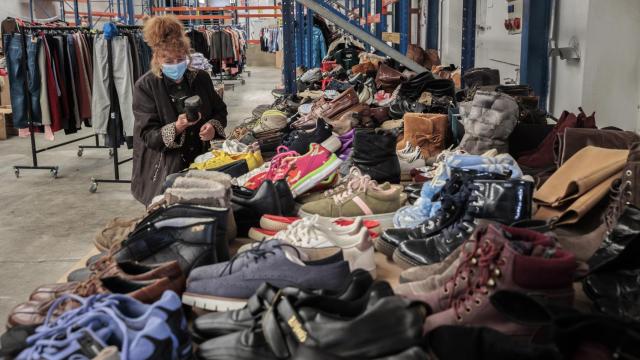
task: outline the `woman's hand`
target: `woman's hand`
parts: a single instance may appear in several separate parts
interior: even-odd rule
[[[175,124],[176,128],[176,132],[178,135],[183,133],[188,127],[192,126],[197,123],[197,121],[191,122],[188,121],[186,114],[180,114]]]
[[[199,133],[201,141],[210,141],[214,138],[215,134],[215,129],[213,125],[209,123],[205,123],[201,128]]]

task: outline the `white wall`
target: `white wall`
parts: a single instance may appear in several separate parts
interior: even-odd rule
[[[441,34],[441,41],[440,45],[442,64],[454,64],[460,66],[462,38],[462,0],[442,0],[440,28]]]
[[[29,0],[3,0],[0,9],[0,21],[7,17],[17,17],[29,20],[30,16],[29,9]],[[34,0],[34,17],[40,19],[45,19],[57,16],[59,15],[58,5],[60,1],[44,0]]]
[[[476,56],[475,61],[476,67],[488,67],[500,70],[501,80],[504,83],[507,78],[514,82],[519,81],[518,73],[520,66],[521,34],[509,35],[504,26],[504,21],[507,17],[507,3],[503,0],[477,0],[477,7],[476,22],[478,26],[476,33]]]

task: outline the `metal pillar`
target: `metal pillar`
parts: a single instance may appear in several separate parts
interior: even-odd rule
[[[124,0],[127,1],[128,11],[129,15],[128,20],[128,24],[131,25],[135,25],[136,20],[135,17],[134,0]],[[91,0],[87,0],[89,1]]]
[[[29,6],[30,20],[32,24],[34,21],[33,4],[33,0],[29,0]]]
[[[297,93],[297,90],[295,80],[296,76],[295,67],[294,30],[294,11],[293,0],[282,0],[283,30],[283,42],[284,52],[283,56],[284,62],[283,66],[284,78],[285,92],[289,94]]]
[[[463,19],[462,23],[463,27],[462,32],[462,50],[461,67],[463,75],[468,70],[475,66],[475,55],[476,47],[475,49],[476,37],[476,0],[463,0]]]
[[[409,34],[410,30],[409,26],[410,14],[411,0],[400,0],[398,6],[399,4],[399,21],[400,45],[399,49],[402,54],[406,54],[408,47],[410,38]]]
[[[296,47],[295,51],[296,61],[296,67],[305,66],[304,59],[304,7],[300,4],[296,3],[295,8],[295,41]]]
[[[116,2],[117,9],[117,13],[118,19],[121,19],[122,17],[121,9],[120,4],[120,0],[115,0]]]
[[[295,0],[298,2],[311,9],[321,17],[333,23],[338,27],[351,34],[364,43],[370,45],[378,50],[382,53],[392,58],[413,71],[421,73],[427,70],[424,67],[389,46],[381,40],[371,34],[352,24],[347,21],[342,14],[338,13],[334,8],[321,5],[318,1],[308,0]],[[286,36],[287,32],[285,29],[284,33]],[[285,43],[288,41],[285,38]]]
[[[313,17],[313,10],[307,9],[305,20],[305,32],[306,38],[305,45],[306,43],[305,52],[305,62],[308,68],[312,68],[316,66],[313,62],[313,24],[314,26]]]
[[[380,22],[376,24],[375,29],[375,35],[378,39],[382,39],[382,32],[386,31],[386,15],[381,14],[383,13],[382,0],[375,0],[376,2],[376,13],[381,15],[380,16]]]
[[[371,0],[364,0],[364,12],[363,17],[365,21],[365,26],[364,24],[365,30],[369,33],[371,33],[371,26],[369,22],[368,23],[368,18],[371,11]],[[369,52],[371,51],[371,47],[368,45],[366,45],[365,48],[366,51]]]
[[[75,25],[78,26],[80,25],[80,20],[79,11],[79,4],[78,0],[74,0],[74,17]]]
[[[547,103],[547,97],[549,93],[549,45],[548,41],[549,37],[553,0],[524,0],[523,15],[523,28],[521,38],[520,81],[521,84],[528,84],[540,98],[540,103],[541,108],[545,108]]]
[[[426,37],[427,41],[426,44],[428,49],[433,49],[437,50],[439,46],[438,42],[439,36],[439,4],[440,0],[423,0],[428,2],[428,7]]]
[[[87,0],[87,9],[88,23],[90,28],[93,28],[93,22],[92,11],[91,0]]]

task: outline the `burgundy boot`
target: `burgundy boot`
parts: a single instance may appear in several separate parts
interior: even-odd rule
[[[499,313],[488,300],[495,291],[506,290],[521,292],[545,298],[550,303],[566,305],[572,305],[574,292],[572,286],[576,265],[575,256],[571,253],[554,247],[538,245],[537,241],[542,241],[543,236],[538,240],[526,230],[504,231],[504,241],[482,241],[479,255],[475,257],[478,265],[472,285],[467,292],[453,300],[449,309],[427,317],[424,328],[426,333],[442,325],[485,326],[509,335],[530,337],[535,329],[515,323]]]
[[[496,223],[486,222],[477,228],[469,239],[461,247],[462,251],[459,257],[459,264],[455,272],[445,281],[443,286],[434,291],[422,292],[403,293],[400,287],[395,289],[397,294],[428,303],[434,314],[448,309],[452,306],[453,301],[466,293],[479,281],[484,272],[489,271],[484,268],[492,263],[481,261],[488,250],[502,246],[511,240],[529,243],[535,246],[548,247],[554,247],[555,243],[553,239],[538,232],[520,228],[514,228]]]

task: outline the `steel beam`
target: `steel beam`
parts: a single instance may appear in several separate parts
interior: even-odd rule
[[[463,0],[463,14],[462,47],[461,69],[463,74],[468,70],[475,66],[476,24],[476,0]]]
[[[520,83],[529,85],[540,98],[540,107],[545,108],[547,103],[547,99],[549,92],[549,44],[550,26],[553,1],[549,0],[524,0],[523,15],[523,27],[521,39],[520,78]]]
[[[296,67],[304,66],[304,37],[304,7],[300,4],[296,3],[295,8],[295,39],[296,47],[295,51],[296,59]]]
[[[286,93],[291,94],[296,93],[297,89],[295,79],[296,79],[294,39],[294,0],[282,0],[283,30],[283,57],[284,61],[283,66],[283,72],[285,91]]]
[[[427,42],[426,44],[428,49],[433,49],[437,50],[439,45],[438,43],[439,35],[439,4],[440,0],[424,0],[428,2],[428,7],[426,36]]]
[[[398,31],[400,34],[400,44],[399,49],[402,54],[406,54],[410,40],[410,27],[409,29],[410,16],[411,0],[400,0],[398,5],[399,9],[399,22]]]
[[[386,55],[404,65],[413,71],[420,73],[427,71],[424,67],[402,54],[371,34],[352,24],[345,20],[343,16],[338,16],[334,13],[335,9],[332,11],[321,5],[317,1],[307,0],[295,0],[298,2],[311,9],[320,16],[333,23],[340,28],[349,33],[364,43],[369,45]],[[285,29],[285,35],[288,33]]]
[[[378,14],[380,14],[380,22],[376,24],[375,29],[375,34],[376,38],[381,39],[382,39],[382,32],[386,31],[386,15],[382,15],[383,8],[382,5],[382,0],[375,0],[375,5],[377,15]]]
[[[306,62],[308,68],[312,68],[316,66],[313,63],[313,24],[314,26],[313,17],[313,10],[307,9],[305,26],[306,34],[306,52],[305,54],[306,58],[305,62]]]

